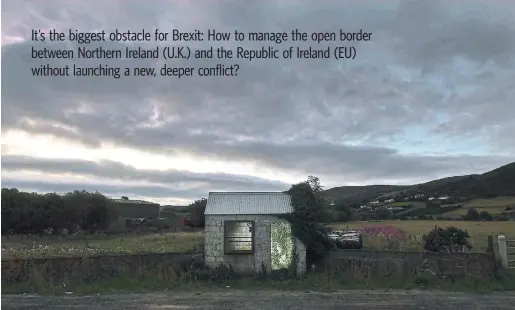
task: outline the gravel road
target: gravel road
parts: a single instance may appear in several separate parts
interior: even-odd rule
[[[230,309],[241,310],[298,309],[311,309],[324,310],[328,309],[369,310],[375,309],[388,310],[419,309],[430,310],[435,309],[471,310],[486,309],[491,310],[514,309],[515,299],[515,293],[501,293],[482,295],[458,293],[415,291],[341,291],[329,293],[309,292],[255,291],[243,291],[228,289],[229,290],[204,293],[182,293],[176,292],[141,294],[99,295],[83,297],[63,296],[46,297],[30,295],[2,295],[2,309],[39,309],[43,310],[74,309],[85,310],[106,309],[121,310],[144,309],[187,309],[226,310]]]

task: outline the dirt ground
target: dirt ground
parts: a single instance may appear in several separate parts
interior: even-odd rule
[[[468,310],[472,309],[505,310],[512,309],[515,302],[515,293],[477,294],[417,291],[339,291],[330,293],[308,292],[260,291],[241,291],[228,288],[228,290],[205,293],[180,293],[172,292],[145,294],[98,295],[83,297],[76,297],[72,295],[47,297],[24,295],[2,295],[2,309],[40,309],[45,310],[56,309],[73,309],[86,310],[105,309],[122,310],[143,309],[147,310],[156,309],[178,309],[247,310],[294,309],[324,310],[329,309],[368,310],[375,309],[387,310],[422,309],[426,310],[439,309]]]

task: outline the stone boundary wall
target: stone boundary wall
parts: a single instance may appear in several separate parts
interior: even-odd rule
[[[81,279],[85,281],[93,281],[99,278],[109,276],[116,276],[124,273],[137,275],[168,274],[175,274],[190,271],[196,269],[203,269],[204,265],[203,257],[202,253],[149,253],[147,254],[131,254],[107,255],[84,257],[64,257],[29,259],[10,259],[1,261],[1,270],[2,282],[10,283],[21,282],[38,281],[42,280],[49,281],[63,281],[73,279]]]
[[[405,274],[416,275],[424,273],[442,277],[486,277],[495,274],[497,268],[497,264],[494,253],[444,253],[422,252],[397,252],[377,251],[355,250],[336,250],[331,252],[328,257],[318,268],[324,270],[330,269],[333,272],[366,274],[373,276],[389,276],[395,274]]]
[[[129,274],[136,276],[150,275],[158,275],[165,278],[172,278],[182,273],[195,272],[201,273],[205,270],[203,257],[202,253],[150,253],[146,254],[107,255],[87,257],[65,257],[30,259],[14,259],[2,260],[1,265],[2,283],[8,283],[42,281],[63,283],[72,280],[94,281],[102,277]],[[393,252],[350,250],[336,250],[331,252],[326,260],[314,268],[318,271],[325,271],[335,275],[346,275],[350,278],[369,277],[386,277],[407,275],[408,276],[424,274],[442,277],[470,277],[475,278],[492,276],[497,270],[497,263],[493,253],[477,253],[455,254],[420,252]]]

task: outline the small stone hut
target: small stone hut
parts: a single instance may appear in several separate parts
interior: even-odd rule
[[[293,212],[290,195],[280,192],[210,192],[208,198],[205,214],[205,262],[208,267],[216,267],[220,265],[230,265],[236,272],[245,273],[260,272],[264,266],[269,271],[288,268],[295,264],[298,275],[304,273],[306,269],[306,249],[301,241],[292,236],[291,225],[285,220],[277,216]]]

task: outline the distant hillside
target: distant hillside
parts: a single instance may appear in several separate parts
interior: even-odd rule
[[[321,192],[328,199],[343,203],[360,203],[372,200],[380,196],[394,196],[398,194],[405,194],[410,195],[418,193],[422,193],[428,196],[437,196],[442,195],[459,196],[469,198],[487,198],[501,196],[515,196],[515,162],[483,174],[477,175],[454,176],[431,181],[426,183],[419,184],[408,186],[381,185],[359,186],[345,186],[332,188]]]
[[[410,186],[382,185],[370,185],[368,186],[345,186],[332,188],[321,192],[323,196],[330,200],[334,200],[340,203],[357,203],[370,200],[382,195],[387,194],[392,194],[403,191],[407,190]]]
[[[430,182],[418,186],[418,188],[431,195],[440,195],[444,194],[448,195],[463,196],[473,198],[488,198],[500,196],[515,196],[515,162],[480,175],[472,175],[457,177],[451,181],[440,183],[439,180]]]

